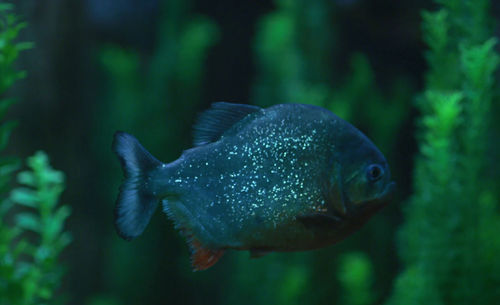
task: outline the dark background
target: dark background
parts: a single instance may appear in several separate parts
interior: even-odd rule
[[[422,88],[426,69],[420,30],[421,10],[434,8],[430,1],[349,0],[311,1],[320,3],[331,14],[330,22],[321,26],[332,34],[331,63],[326,69],[329,77],[323,81],[336,92],[350,82],[352,54],[363,53],[373,71],[373,83],[382,98],[393,95],[394,84],[403,79],[405,84],[397,102],[405,104],[398,113],[397,129],[388,136],[392,144],[380,147],[388,157],[398,185],[397,200],[376,216],[368,225],[340,244],[310,253],[288,254],[272,254],[258,260],[249,260],[246,253],[228,253],[209,271],[192,273],[190,269],[188,248],[163,213],[157,213],[143,236],[130,243],[119,239],[113,228],[113,207],[121,177],[121,169],[110,148],[113,134],[117,129],[133,133],[161,161],[172,161],[191,144],[190,128],[198,113],[215,101],[231,101],[260,104],[254,90],[263,72],[256,54],[256,32],[261,19],[279,9],[279,1],[190,1],[148,0],[22,0],[14,1],[17,13],[29,23],[19,39],[34,42],[35,47],[23,53],[18,66],[29,74],[10,93],[19,99],[10,115],[21,123],[11,137],[10,153],[25,157],[42,148],[49,154],[54,168],[65,171],[67,188],[61,202],[71,205],[73,211],[67,225],[75,240],[64,254],[62,260],[67,269],[60,293],[69,299],[71,304],[253,304],[257,303],[292,304],[308,301],[320,304],[335,304],[341,294],[337,278],[339,254],[355,251],[365,253],[373,263],[375,303],[379,303],[390,293],[393,280],[399,269],[394,234],[401,222],[401,208],[410,192],[413,156],[417,149],[413,135],[416,111],[413,107],[414,97]],[[200,17],[213,23],[213,42],[203,54],[202,65],[192,84],[179,77],[187,67],[175,60],[162,64],[182,46],[176,38],[186,21]],[[370,108],[362,103],[347,118],[377,142],[377,128],[383,130],[387,118],[383,111],[369,121],[362,119],[371,115]],[[288,296],[285,286],[297,292]],[[286,101],[307,103],[308,99]],[[497,4],[493,11],[497,17],[499,9]]]

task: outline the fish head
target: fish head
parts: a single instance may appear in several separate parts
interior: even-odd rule
[[[336,202],[335,210],[343,216],[356,215],[360,212],[382,206],[389,201],[395,188],[395,184],[391,179],[391,173],[387,162],[384,156],[374,144],[363,134],[358,130],[352,127],[339,145],[338,158],[337,186],[340,197]]]

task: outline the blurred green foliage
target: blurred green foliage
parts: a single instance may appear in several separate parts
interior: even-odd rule
[[[20,52],[32,47],[32,43],[26,42],[17,42],[15,41],[20,31],[26,27],[26,23],[19,21],[17,16],[12,13],[13,5],[8,3],[0,3],[0,95],[4,95],[7,89],[11,87],[15,81],[25,76],[25,72],[16,70],[13,64],[18,57]],[[0,115],[3,117],[9,104],[3,105],[2,103]]]
[[[109,148],[115,130],[131,131],[158,159],[167,162],[177,159],[182,150],[191,146],[191,127],[198,113],[209,105],[204,97],[210,50],[222,38],[232,37],[226,28],[221,33],[215,22],[196,12],[208,9],[196,1],[161,1],[154,48],[146,51],[120,45],[95,43],[88,49],[75,51],[71,38],[88,43],[86,35],[73,35],[67,16],[56,21],[65,31],[52,31],[63,36],[45,43],[50,45],[37,55],[36,62],[43,61],[48,48],[63,59],[65,53],[78,54],[68,58],[80,60],[91,52],[89,61],[96,60],[100,74],[90,69],[77,70],[75,61],[47,61],[47,65],[61,73],[57,78],[44,66],[42,87],[61,80],[58,90],[64,98],[74,93],[62,84],[68,77],[69,88],[88,92],[75,101],[96,101],[77,108],[79,124],[68,126],[66,136],[83,139],[88,147],[60,158],[61,162],[91,164],[94,169],[75,173],[70,180],[75,195],[85,190],[93,195],[76,199],[74,225],[82,231],[69,259],[79,271],[70,284],[79,294],[74,303],[94,305],[139,304],[342,304],[346,305],[391,304],[497,304],[500,297],[499,229],[500,168],[499,151],[500,121],[493,119],[500,114],[499,89],[494,78],[499,62],[488,0],[435,0],[438,10],[421,14],[428,70],[425,76],[425,90],[415,98],[419,75],[380,75],[391,69],[384,67],[379,73],[381,56],[405,56],[388,48],[405,44],[400,34],[408,31],[389,31],[395,44],[382,40],[384,29],[374,16],[386,13],[371,9],[383,2],[314,0],[275,0],[273,10],[257,20],[255,37],[238,38],[245,42],[252,38],[256,72],[249,102],[265,107],[280,103],[305,103],[326,107],[361,129],[386,155],[397,183],[413,174],[413,189],[407,205],[397,200],[374,218],[359,232],[333,247],[302,253],[273,253],[258,259],[249,259],[247,252],[230,251],[208,272],[190,273],[188,247],[163,214],[157,212],[145,234],[130,244],[119,239],[113,231],[111,212],[121,178],[119,164]],[[16,159],[0,157],[0,264],[0,304],[26,304],[55,302],[53,296],[61,280],[62,269],[58,265],[59,254],[71,239],[62,227],[70,211],[56,202],[64,186],[64,175],[51,169],[44,153],[38,153],[27,161],[30,169],[17,175],[21,186],[11,192],[11,177],[21,164]],[[15,81],[25,75],[12,66],[20,51],[31,47],[31,43],[18,43],[15,38],[24,26],[11,12],[12,5],[0,3],[0,94],[2,98]],[[418,152],[413,173],[410,168],[411,109],[413,101],[421,116],[417,123]],[[394,280],[395,268],[393,237],[401,205],[405,211],[405,222],[397,236],[403,272]],[[59,143],[50,128],[61,127],[56,123],[32,118],[34,127],[47,128],[50,142],[70,146],[80,142]],[[39,16],[57,7],[63,15],[77,10],[72,2],[59,1],[35,12]],[[68,101],[47,109],[58,122],[62,115],[72,118]],[[346,26],[375,27],[360,38],[346,37],[360,33],[341,27],[346,16],[354,18]],[[15,122],[0,123],[0,151],[4,149]],[[4,118],[13,99],[0,99],[0,118]],[[92,262],[92,273],[76,264]],[[223,21],[236,8],[224,7]],[[393,27],[405,28],[407,20],[391,19],[400,22]],[[216,16],[222,4],[211,3]],[[51,27],[35,33],[50,36]],[[352,45],[362,46],[365,50],[352,50]],[[252,71],[235,71],[235,77]],[[56,148],[61,156],[69,150]],[[235,12],[246,18],[250,12]],[[96,79],[97,88],[87,85]],[[391,2],[391,8],[404,2]],[[402,190],[396,198],[406,197]]]
[[[121,128],[127,130],[137,130],[142,140],[154,148],[163,147],[161,143],[174,142],[174,151],[162,149],[168,159],[176,158],[181,147],[190,146],[190,137],[186,137],[191,128],[185,121],[188,117],[192,120],[199,104],[204,65],[208,49],[218,40],[218,30],[212,22],[203,16],[191,16],[189,8],[189,1],[164,1],[163,12],[157,35],[155,52],[145,58],[136,50],[125,50],[117,46],[105,46],[100,53],[100,61],[106,74],[105,101],[98,110],[107,114],[107,120],[98,122],[97,128],[101,130]],[[109,135],[105,134],[102,138],[103,143],[109,142]],[[149,130],[158,130],[153,134]]]
[[[96,116],[93,125],[98,150],[94,153],[99,156],[99,164],[103,178],[107,181],[113,181],[114,185],[106,187],[103,191],[110,211],[116,197],[121,175],[115,155],[108,149],[114,132],[120,130],[131,132],[159,159],[166,162],[174,161],[183,150],[191,146],[191,127],[200,108],[206,58],[209,50],[219,39],[218,27],[205,16],[192,14],[190,1],[175,0],[163,1],[157,32],[156,45],[153,53],[146,56],[137,50],[127,49],[114,45],[105,45],[99,50],[98,59],[104,73],[103,98],[94,111],[102,116]],[[104,267],[104,289],[88,299],[87,304],[122,304],[128,300],[133,303],[142,304],[152,303],[159,298],[175,294],[180,295],[176,285],[164,287],[158,279],[158,286],[150,285],[161,268],[172,277],[180,279],[178,285],[189,280],[190,274],[189,252],[185,242],[174,229],[163,213],[156,215],[162,220],[156,223],[154,219],[143,236],[132,244],[126,243],[112,232],[105,255],[108,263]],[[168,245],[168,251],[158,251],[157,242],[162,237]],[[109,295],[107,291],[120,291],[119,295]],[[142,297],[145,291],[150,291],[148,300]],[[146,261],[138,260],[137,257],[149,257]],[[110,232],[113,228],[110,222],[107,228]],[[158,266],[157,261],[162,261],[165,265]],[[175,303],[181,300],[170,299]],[[161,288],[162,294],[156,293]],[[129,275],[137,273],[138,277]]]
[[[263,106],[269,106],[282,103],[299,102],[319,105],[323,103],[333,80],[333,66],[335,38],[334,9],[333,2],[326,0],[311,1],[301,0],[276,0],[277,10],[262,18],[259,22],[254,45],[258,70],[258,74],[255,83],[253,102]]]
[[[0,228],[0,234],[2,238],[0,244],[0,304],[45,304],[53,300],[55,291],[60,285],[63,270],[58,260],[60,253],[72,241],[69,233],[64,231],[64,224],[70,213],[70,209],[67,205],[58,206],[59,197],[64,188],[64,174],[51,168],[46,154],[40,151],[26,160],[30,170],[20,172],[17,177],[18,182],[23,185],[12,190],[10,197],[1,203],[2,221]],[[14,226],[6,226],[5,213],[12,209],[15,205],[25,207],[14,213]]]
[[[275,0],[276,9],[258,21],[254,44],[257,71],[251,103],[266,107],[276,104],[293,102],[325,106],[331,95],[330,85],[333,80],[333,70],[335,27],[333,22],[334,6],[330,1]],[[229,285],[227,304],[257,304],[269,303],[276,304],[301,304],[305,302],[317,303],[326,296],[323,291],[311,297],[310,291],[317,281],[313,267],[314,253],[274,253],[259,259],[249,261],[248,253],[236,253],[237,258],[235,269],[238,275]],[[259,287],[259,293],[250,293],[255,287]],[[333,265],[324,268],[334,268]]]
[[[11,178],[14,172],[20,168],[20,163],[17,159],[2,157],[0,161],[0,305],[46,304],[49,300],[53,300],[55,291],[59,287],[63,270],[58,261],[59,254],[69,243],[71,239],[68,233],[63,230],[64,222],[70,213],[69,206],[57,206],[59,197],[64,188],[64,177],[62,173],[51,168],[46,155],[42,152],[38,152],[27,160],[28,170],[20,172],[16,178],[21,186],[11,190]],[[19,32],[26,24],[18,21],[17,17],[12,13],[13,6],[8,4],[0,4],[0,95],[4,95],[16,80],[24,77],[25,73],[15,70],[14,63],[20,52],[31,47],[31,43],[19,43],[15,41]],[[15,123],[8,121],[0,125],[0,150],[5,150],[9,136]],[[1,99],[0,104],[0,118],[4,118],[7,111],[14,99]],[[12,225],[8,223],[12,217]]]
[[[414,90],[405,76],[398,78],[386,92],[379,89],[369,59],[362,53],[354,53],[349,57],[350,66],[346,76],[335,72],[337,48],[336,4],[332,1],[275,0],[277,9],[261,19],[258,23],[254,46],[257,68],[252,102],[263,107],[281,103],[298,103],[311,104],[328,108],[341,117],[364,129],[390,159],[397,138],[395,134],[409,114],[409,102]],[[246,253],[239,253],[237,272],[242,274],[231,286],[228,303],[235,303],[241,294],[247,293],[247,287],[259,287],[259,294],[249,295],[239,302],[246,304],[270,302],[274,304],[288,304],[308,302],[316,304],[328,304],[336,301],[357,304],[370,304],[376,298],[371,293],[368,274],[361,272],[346,273],[347,269],[359,263],[372,272],[368,258],[349,254],[337,264],[337,254],[345,251],[346,244],[342,244],[322,251],[296,254],[273,254],[262,259],[266,262],[249,262]],[[384,260],[384,251],[390,247],[390,239],[379,243],[376,252]],[[385,223],[377,222],[379,229],[372,231],[372,235],[388,230]],[[335,274],[338,265],[343,274],[337,279],[333,276],[325,279],[324,274]],[[280,298],[281,291],[287,291],[292,299]],[[383,270],[387,260],[379,263],[379,268]],[[257,284],[248,278],[254,276],[259,279]],[[379,281],[379,289],[386,285]],[[337,280],[342,285],[336,288]],[[384,118],[384,123],[380,124],[380,118]]]
[[[8,304],[13,300],[17,300],[23,297],[19,291],[22,287],[23,282],[16,275],[17,259],[21,254],[23,250],[23,244],[13,247],[13,242],[21,232],[20,228],[6,226],[6,215],[14,204],[10,199],[6,198],[8,194],[12,175],[19,167],[19,163],[18,159],[2,157],[0,160],[0,195],[2,196],[0,206],[0,297],[0,304]],[[17,21],[15,15],[11,13],[12,6],[8,4],[0,4],[0,93],[3,97],[7,89],[11,87],[14,81],[25,75],[13,69],[13,64],[19,53],[23,49],[23,45],[15,42],[18,32],[26,25]],[[0,129],[0,135],[1,141],[0,150],[4,150],[12,129],[16,124],[12,121],[2,122]],[[0,118],[4,119],[7,110],[14,100],[2,98],[0,101]],[[13,286],[17,288],[17,291],[13,290]]]
[[[267,106],[283,103],[301,103],[321,106],[329,109],[338,115],[362,128],[370,128],[370,137],[387,153],[393,150],[395,142],[394,130],[400,127],[403,121],[408,118],[410,99],[414,89],[407,78],[403,76],[397,78],[388,92],[382,92],[378,87],[373,70],[367,57],[359,52],[350,55],[350,72],[345,76],[336,74],[337,37],[335,2],[326,0],[311,1],[301,0],[276,0],[277,10],[263,17],[258,23],[254,47],[256,57],[257,71],[252,102],[258,105]],[[384,124],[379,124],[380,117],[384,117]],[[365,110],[359,112],[360,107]]]
[[[495,51],[496,39],[490,38],[492,34],[492,21],[489,15],[489,1],[472,1],[443,0],[437,1],[442,7],[437,11],[423,13],[423,24],[424,40],[430,48],[426,55],[429,65],[429,71],[426,76],[426,90],[418,100],[417,105],[422,114],[418,132],[420,151],[415,164],[414,193],[406,210],[406,222],[400,233],[400,253],[406,268],[396,281],[394,292],[388,304],[494,304],[500,300],[500,263],[491,253],[500,253],[500,244],[496,241],[500,226],[499,203],[495,193],[495,183],[487,169],[488,132],[491,128],[491,105],[495,87],[494,72],[498,69],[499,57]]]
[[[344,255],[339,258],[339,281],[342,287],[343,295],[341,304],[348,305],[366,305],[374,303],[375,298],[373,290],[373,286],[374,276],[372,263],[366,254],[353,252]]]
[[[13,5],[6,3],[0,3],[0,98],[0,118],[4,118],[9,107],[14,103],[14,99],[10,98],[5,98],[6,91],[13,85],[15,81],[24,77],[25,71],[17,71],[14,67],[14,63],[21,51],[31,48],[33,44],[26,42],[16,42],[19,31],[26,27],[26,23],[19,21],[16,15],[12,13]],[[0,128],[0,150],[5,149],[12,130],[16,125],[16,121],[6,121],[1,123]],[[9,167],[8,163],[12,164],[11,162],[5,161],[1,164]]]

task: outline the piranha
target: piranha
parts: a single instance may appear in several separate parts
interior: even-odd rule
[[[115,212],[115,224],[118,234],[127,241],[135,238],[143,232],[160,201],[164,211],[190,244],[193,270],[204,270],[215,264],[227,249],[249,250],[251,257],[259,257],[272,251],[297,251],[315,249],[337,243],[359,228],[376,212],[386,205],[395,185],[391,180],[388,164],[383,155],[371,141],[355,127],[324,108],[299,104],[280,104],[265,109],[256,106],[218,102],[201,114],[194,128],[194,147],[184,151],[178,159],[170,163],[163,163],[154,158],[133,136],[123,132],[115,133],[112,149],[119,157],[125,176],[117,200]]]

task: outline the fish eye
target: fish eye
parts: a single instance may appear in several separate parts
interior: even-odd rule
[[[380,165],[376,164],[372,164],[367,167],[367,176],[370,181],[376,181],[380,179],[383,176],[384,172],[383,168]]]

